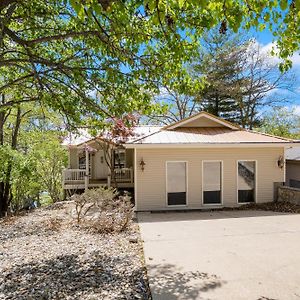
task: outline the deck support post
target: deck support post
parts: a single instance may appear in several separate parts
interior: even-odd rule
[[[111,187],[111,174],[109,173],[107,177],[107,186],[110,187]]]
[[[89,190],[88,189],[89,181],[89,154],[88,149],[89,148],[85,147],[85,154],[86,162],[85,177],[85,191]]]

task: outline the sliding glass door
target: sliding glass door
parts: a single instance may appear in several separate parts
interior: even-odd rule
[[[186,176],[187,176],[186,172],[187,164],[186,162],[179,162],[176,161],[172,162],[167,162],[166,168],[167,176],[167,204],[170,206],[182,205],[186,205],[187,201],[187,181]]]
[[[256,184],[256,162],[254,161],[238,161],[238,203],[250,203],[255,202]]]

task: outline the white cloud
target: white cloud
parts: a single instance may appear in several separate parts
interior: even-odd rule
[[[299,116],[300,116],[300,105],[293,105],[292,108],[293,109],[295,114]]]
[[[282,61],[278,56],[273,56],[271,55],[271,51],[273,50],[278,53],[278,51],[276,43],[272,42],[269,43],[264,45],[262,43],[261,46],[261,52],[266,54],[270,56],[274,62],[278,63]],[[299,66],[300,66],[300,56],[299,51],[298,53],[294,53],[294,55],[293,56],[289,58],[292,62],[294,67]]]
[[[286,105],[288,106],[284,106],[284,109],[288,110],[287,111],[292,113],[298,116],[300,116],[300,105]]]

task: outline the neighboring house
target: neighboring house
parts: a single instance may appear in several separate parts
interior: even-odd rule
[[[286,157],[285,155],[286,161],[286,180],[285,185],[292,187],[300,188],[300,148],[299,148],[293,147],[295,148],[290,148],[286,150]]]
[[[276,184],[285,182],[285,174],[284,153],[285,149],[298,144],[294,141],[247,130],[205,112],[201,112],[191,117],[164,127],[136,127],[137,136],[126,142],[121,149],[117,149],[112,144],[113,160],[114,183],[110,178],[109,172],[104,160],[100,144],[104,142],[100,138],[69,144],[69,169],[65,170],[64,185],[65,190],[80,189],[105,185],[116,185],[122,188],[134,188],[135,207],[137,211],[210,208],[226,206],[231,207],[246,203],[272,201],[274,197],[274,188]]]

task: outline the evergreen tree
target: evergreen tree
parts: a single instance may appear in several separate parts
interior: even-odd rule
[[[236,75],[242,73],[242,67],[240,63],[240,58],[246,47],[242,40],[237,38],[237,36],[231,37],[231,33],[221,34],[215,30],[212,31],[204,37],[204,46],[201,55],[201,61],[194,65],[194,72],[196,76],[204,76],[205,80],[205,85],[203,89],[199,91],[195,100],[201,102],[203,109],[208,112],[234,122],[239,122],[240,118],[236,98],[241,91],[240,87],[242,84],[243,79],[237,77]]]

